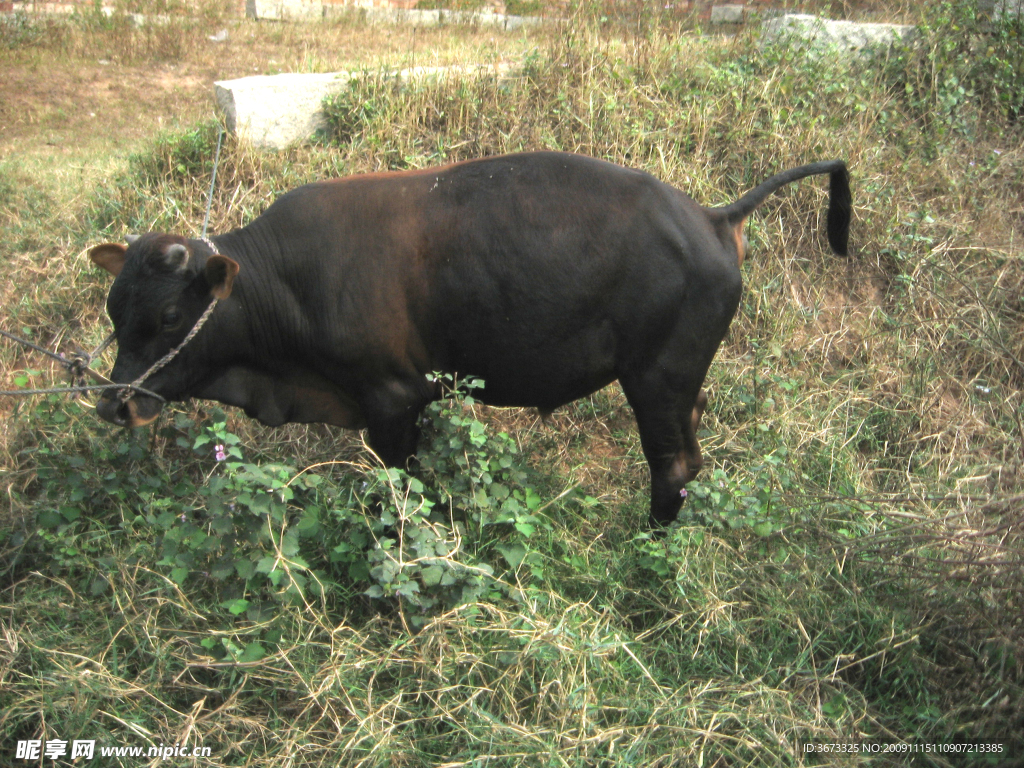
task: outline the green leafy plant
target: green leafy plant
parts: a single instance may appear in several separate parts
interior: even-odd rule
[[[37,520],[55,564],[65,568],[84,555],[80,541],[88,520],[113,507],[121,510],[127,526],[156,531],[154,562],[178,585],[205,583],[219,595],[221,607],[231,614],[260,618],[276,604],[300,603],[329,589],[359,590],[372,599],[398,599],[420,622],[432,609],[509,594],[510,584],[494,577],[499,570],[514,569],[527,559],[530,538],[549,523],[535,514],[542,502],[514,440],[507,433],[491,434],[476,417],[470,392],[484,385],[476,379],[457,385],[449,376],[438,379],[449,388],[449,397],[428,406],[423,417],[424,439],[416,476],[399,469],[367,466],[336,479],[285,464],[246,461],[238,436],[231,433],[219,408],[203,426],[180,413],[164,431],[180,448],[192,451],[202,472],[169,474],[150,455],[139,435],[127,435],[109,445],[97,442],[92,464],[82,457],[40,447],[41,478],[55,481],[46,495],[53,501],[39,512]],[[69,417],[52,402],[43,416],[57,426]]]
[[[415,477],[397,469],[379,469],[369,474],[358,498],[363,509],[377,507],[376,524],[371,526],[373,545],[365,555],[371,584],[366,594],[374,598],[398,596],[420,617],[436,606],[449,606],[508,593],[509,583],[494,578],[499,554],[509,568],[518,567],[528,555],[530,538],[549,523],[535,514],[542,500],[530,481],[530,474],[514,440],[506,433],[490,434],[473,413],[474,400],[469,393],[485,385],[474,378],[458,384],[448,375],[436,379],[449,390],[450,396],[432,404],[425,410],[423,447],[418,457],[419,471]],[[351,568],[362,556],[358,547],[367,543],[361,532],[335,546],[334,552],[346,556]],[[340,516],[351,517],[351,511],[340,510]],[[341,525],[338,530],[359,530]]]
[[[1018,117],[1024,104],[1024,17],[1010,12],[993,14],[983,10],[980,3],[943,1],[930,6],[928,15],[918,27],[918,34],[880,61],[895,95],[900,95],[939,138],[952,130],[969,139],[973,138],[980,110],[997,108],[1012,121]]]

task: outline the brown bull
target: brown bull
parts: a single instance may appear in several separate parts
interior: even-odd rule
[[[845,255],[850,214],[848,174],[842,161],[811,163],[774,176],[729,206],[707,209],[647,173],[572,154],[538,152],[483,159],[420,171],[374,174],[306,185],[282,196],[251,224],[207,241],[160,233],[133,238],[128,247],[106,243],[90,250],[92,260],[116,276],[107,303],[120,349],[111,378],[118,383],[136,382],[183,339],[215,297],[219,302],[204,328],[168,363],[144,379],[144,387],[170,401],[198,397],[238,406],[267,425],[313,421],[368,430],[369,444],[388,465],[404,465],[417,449],[419,411],[440,393],[426,375],[437,370],[484,379],[483,401],[497,406],[533,406],[547,412],[619,380],[634,411],[651,475],[651,521],[663,525],[673,520],[702,461],[696,434],[707,399],[701,384],[739,304],[744,248],[743,221],[770,193],[791,182],[813,174],[831,174],[827,234],[834,252]],[[107,395],[98,404],[99,415],[116,424],[135,427],[154,419],[163,403],[147,394]]]

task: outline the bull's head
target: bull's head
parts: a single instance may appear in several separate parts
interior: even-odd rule
[[[213,252],[203,243],[171,235],[149,234],[128,239],[128,246],[111,243],[95,246],[88,252],[92,261],[116,277],[107,298],[107,311],[113,323],[118,346],[118,354],[111,376],[114,383],[125,384],[134,382],[184,339],[212,300],[228,298],[239,269],[238,263],[227,257]],[[97,405],[97,413],[106,420],[119,426],[136,427],[151,423],[160,412],[162,401],[146,394],[134,392],[127,399],[119,397],[116,390],[107,390]],[[188,397],[197,372],[189,373],[187,365],[168,365],[149,378],[141,385],[169,401]]]

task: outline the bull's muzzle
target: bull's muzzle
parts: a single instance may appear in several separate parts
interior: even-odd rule
[[[103,419],[118,426],[129,428],[145,426],[155,420],[160,413],[163,403],[158,399],[142,394],[136,394],[124,402],[115,392],[114,394],[105,394],[96,405],[96,412]]]

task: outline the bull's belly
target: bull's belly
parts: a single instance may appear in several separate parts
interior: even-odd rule
[[[617,377],[612,372],[598,377],[572,379],[560,378],[556,380],[541,375],[504,377],[500,376],[480,377],[484,379],[485,385],[482,390],[474,390],[474,397],[485,404],[502,407],[533,407],[547,412],[593,393],[614,381]]]
[[[461,377],[475,377],[484,380],[483,390],[474,390],[474,397],[487,404],[505,407],[534,407],[548,411],[595,392],[618,378],[614,343],[608,333],[582,334],[572,339],[551,340],[547,343],[516,345],[494,344],[489,347],[479,347],[455,357],[452,365],[445,367]]]

